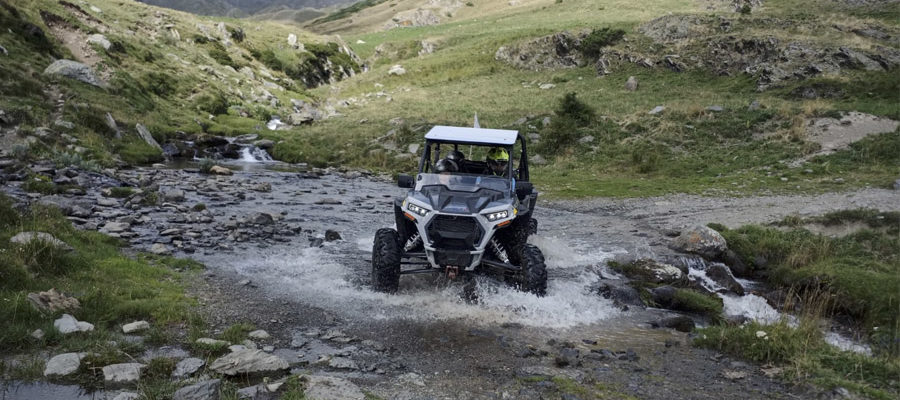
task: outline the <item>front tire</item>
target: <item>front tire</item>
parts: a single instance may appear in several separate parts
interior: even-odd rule
[[[380,292],[395,293],[399,288],[399,283],[401,267],[401,252],[399,235],[396,230],[388,228],[378,229],[375,236],[372,254],[372,283],[375,290]]]
[[[544,257],[540,249],[532,244],[526,244],[522,246],[520,255],[521,261],[521,272],[520,289],[524,291],[529,292],[541,297],[546,295],[547,283],[547,275]]]

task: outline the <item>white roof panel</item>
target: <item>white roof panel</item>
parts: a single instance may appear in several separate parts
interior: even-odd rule
[[[473,143],[504,145],[513,145],[518,137],[518,132],[513,130],[505,130],[477,128],[442,126],[437,125],[433,127],[425,136],[426,139],[431,140],[449,141]]]

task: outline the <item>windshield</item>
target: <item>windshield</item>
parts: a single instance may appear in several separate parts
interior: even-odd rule
[[[474,192],[480,189],[486,189],[493,190],[505,193],[509,192],[511,187],[511,179],[498,176],[473,175],[467,174],[439,174],[423,173],[418,175],[416,190],[421,190],[423,186],[441,185],[445,186],[450,190],[455,191]]]

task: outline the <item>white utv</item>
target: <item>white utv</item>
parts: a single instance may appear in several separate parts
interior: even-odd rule
[[[527,237],[537,231],[537,222],[532,216],[538,194],[529,181],[528,160],[525,141],[516,131],[491,129],[435,126],[425,136],[425,145],[416,176],[399,175],[398,186],[409,189],[404,197],[395,199],[394,208],[396,228],[379,229],[375,235],[372,258],[372,283],[375,290],[392,293],[398,290],[401,275],[424,273],[445,273],[451,280],[462,274],[484,271],[499,272],[521,290],[544,296],[547,286],[547,276],[544,258],[540,248],[527,243]],[[495,162],[489,156],[506,154],[506,162]],[[519,160],[511,159],[518,149]]]

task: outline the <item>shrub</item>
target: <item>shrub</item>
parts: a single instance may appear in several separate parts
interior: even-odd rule
[[[125,198],[131,196],[134,192],[132,188],[128,187],[112,187],[110,190],[110,197],[117,198]]]
[[[661,150],[656,146],[649,144],[641,144],[634,147],[631,152],[631,161],[639,173],[647,173],[655,171],[659,168],[662,159]]]
[[[585,56],[592,58],[599,57],[603,48],[609,46],[613,45],[622,39],[625,34],[624,30],[607,28],[595,29],[581,42],[580,49]]]
[[[225,114],[228,108],[228,102],[222,94],[218,93],[205,93],[202,95],[198,96],[195,102],[197,109],[214,115]]]
[[[22,186],[22,189],[30,193],[53,194],[57,193],[58,189],[57,185],[50,181],[50,178],[46,176],[37,174],[33,174],[27,178]]]
[[[570,92],[560,99],[557,109],[555,110],[555,114],[560,117],[570,118],[579,126],[586,126],[595,120],[595,111],[592,107],[577,99],[576,93]]]
[[[211,47],[208,51],[208,55],[213,59],[220,64],[224,66],[231,66],[232,68],[239,69],[238,65],[234,62],[225,49],[217,42],[212,42],[213,45]]]
[[[161,97],[164,97],[172,93],[174,90],[173,82],[175,78],[167,73],[152,71],[145,74],[143,81],[145,87],[151,92]]]

